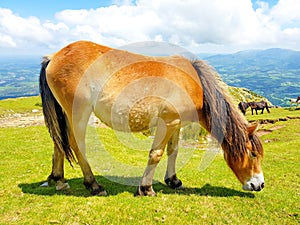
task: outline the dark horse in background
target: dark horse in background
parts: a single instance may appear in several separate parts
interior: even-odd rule
[[[251,108],[252,116],[253,114],[253,110],[255,110],[256,114],[257,115],[258,115],[257,110],[261,110],[261,114],[263,114],[264,108],[266,108],[267,112],[270,113],[268,104],[266,103],[268,102],[262,101],[258,102],[250,102],[248,103]]]
[[[248,107],[251,107],[251,111],[253,116],[253,110],[255,110],[256,114],[257,115],[258,115],[257,110],[261,110],[261,114],[263,114],[264,109],[266,108],[267,112],[270,113],[268,103],[264,101],[259,101],[261,102],[241,102],[238,104],[238,108],[239,108],[245,116],[246,112],[246,111]]]

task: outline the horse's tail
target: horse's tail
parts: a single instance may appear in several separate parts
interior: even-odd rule
[[[52,58],[48,57],[44,57],[41,65],[39,85],[40,85],[40,93],[42,101],[43,111],[45,123],[48,128],[51,137],[52,137],[55,147],[60,151],[64,153],[68,161],[72,166],[72,161],[74,162],[76,161],[71,148],[69,144],[69,139],[68,122],[66,116],[58,102],[55,98],[51,90],[48,85],[46,78],[46,69],[51,59]]]

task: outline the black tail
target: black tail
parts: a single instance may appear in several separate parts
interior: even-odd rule
[[[68,126],[67,119],[61,107],[53,95],[48,85],[46,78],[46,69],[50,61],[50,57],[44,57],[41,65],[40,78],[39,83],[40,81],[40,93],[42,101],[43,111],[45,123],[53,140],[54,144],[60,151],[64,152],[65,155],[70,164],[72,165],[72,161],[74,162],[76,161],[71,148],[69,144],[68,130]]]

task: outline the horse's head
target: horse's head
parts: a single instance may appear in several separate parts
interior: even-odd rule
[[[238,105],[238,107],[245,116],[246,112],[246,111],[249,106],[248,103],[244,102],[240,102]]]
[[[258,137],[255,133],[257,126],[252,126],[247,129],[247,138],[245,139],[245,143],[240,143],[236,146],[225,144],[223,143],[224,154],[225,160],[236,176],[243,185],[243,190],[254,191],[261,191],[264,187],[264,178],[263,173],[261,167],[261,161],[263,157],[263,148],[261,143]],[[242,151],[238,151],[237,147],[245,149]]]

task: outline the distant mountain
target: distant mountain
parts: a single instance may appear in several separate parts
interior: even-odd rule
[[[228,85],[238,87],[243,87],[264,96],[268,99],[275,105],[279,105],[283,106],[287,105],[287,99],[296,97],[300,95],[300,51],[295,51],[283,49],[273,48],[272,49],[262,50],[251,50],[238,52],[234,54],[218,55],[211,56],[204,58],[210,65],[214,66],[223,79]]]
[[[12,98],[26,96],[31,96],[38,95],[39,91],[38,83],[40,66],[41,58],[40,56],[0,56],[0,99]]]

